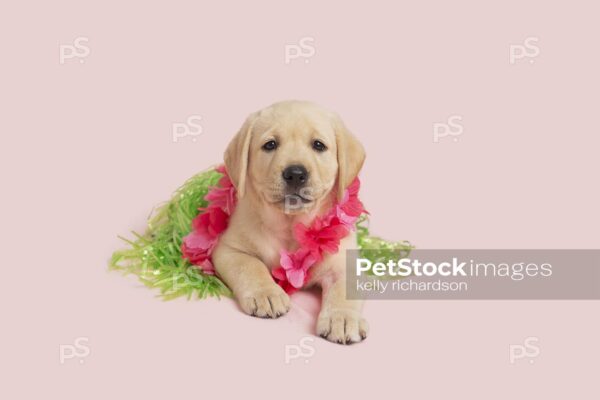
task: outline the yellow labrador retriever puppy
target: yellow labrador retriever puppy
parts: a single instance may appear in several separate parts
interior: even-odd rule
[[[283,101],[250,115],[225,152],[225,165],[238,193],[238,203],[227,229],[212,254],[216,271],[233,292],[241,308],[245,313],[259,317],[276,318],[286,313],[290,306],[289,296],[274,282],[270,270],[279,266],[280,249],[296,250],[298,246],[293,236],[293,227],[299,222],[309,225],[314,218],[327,212],[357,175],[365,159],[363,147],[347,129],[337,115],[312,103],[297,101]],[[346,299],[345,281],[346,267],[346,249],[357,248],[355,232],[351,232],[341,242],[338,254],[328,255],[311,269],[311,276],[307,286],[318,285],[323,289],[322,305],[317,324],[317,333],[333,342],[348,344],[360,341],[367,337],[368,325],[361,315],[361,301]]]

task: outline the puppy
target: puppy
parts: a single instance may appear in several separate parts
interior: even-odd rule
[[[289,296],[274,282],[270,271],[279,265],[280,249],[293,251],[299,247],[293,236],[293,227],[299,222],[308,226],[315,217],[325,214],[343,195],[346,188],[356,177],[364,162],[365,154],[363,147],[347,129],[337,115],[309,102],[295,101],[283,101],[272,105],[249,116],[226,150],[224,159],[227,170],[237,190],[238,203],[229,223],[228,229],[220,239],[212,257],[216,271],[233,292],[242,310],[249,315],[267,318],[276,318],[288,312],[290,305]],[[341,241],[338,253],[325,256],[323,260],[312,267],[308,286],[319,285],[322,289],[322,305],[317,324],[317,334],[333,342],[347,344],[362,341],[368,334],[368,325],[361,315],[361,301],[346,299],[345,281],[346,267],[346,249],[357,249],[356,234],[352,232]]]

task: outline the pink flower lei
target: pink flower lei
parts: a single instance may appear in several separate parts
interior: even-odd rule
[[[347,188],[341,201],[336,203],[325,215],[315,218],[309,227],[299,223],[294,227],[294,235],[299,245],[298,249],[293,252],[282,249],[280,253],[280,266],[272,270],[273,279],[288,293],[292,293],[303,287],[310,277],[310,268],[321,261],[326,253],[332,254],[338,252],[340,241],[355,229],[355,224],[361,214],[367,213],[358,197],[360,185],[359,179],[355,178],[351,185]],[[226,229],[237,202],[236,190],[224,166],[219,166],[216,170],[223,175],[216,187],[211,188],[205,198],[209,203],[206,208],[200,208],[201,213],[192,220],[192,231],[184,237],[181,249],[184,258],[200,268],[205,274],[214,274],[215,270],[211,260],[212,252],[218,242],[219,238]]]

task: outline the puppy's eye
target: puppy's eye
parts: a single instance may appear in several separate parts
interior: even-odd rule
[[[327,150],[327,148],[325,144],[318,140],[315,140],[313,143],[313,149],[320,152]]]
[[[276,149],[277,147],[277,142],[273,140],[271,140],[267,142],[261,148],[266,151],[271,151]]]

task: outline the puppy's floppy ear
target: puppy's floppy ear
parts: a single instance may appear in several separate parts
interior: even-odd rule
[[[366,155],[363,146],[345,126],[339,117],[336,116],[334,124],[335,130],[337,149],[338,173],[337,181],[338,199],[340,200],[343,198],[345,190],[357,176],[364,162]]]
[[[253,113],[248,117],[239,131],[229,144],[224,155],[224,160],[227,171],[237,191],[238,198],[242,198],[245,191],[246,180],[249,158],[249,152],[252,128],[257,114]]]

